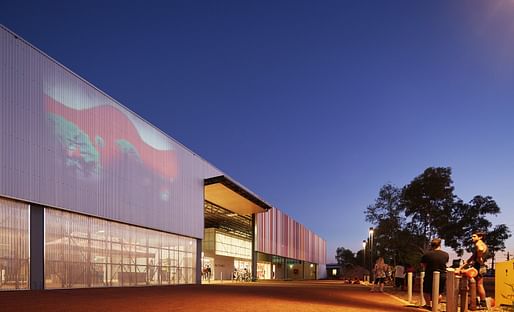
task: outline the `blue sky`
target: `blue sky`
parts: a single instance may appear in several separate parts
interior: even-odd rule
[[[513,142],[514,86],[514,3],[508,0],[474,1],[132,1],[44,1],[3,0],[0,12],[1,23],[194,151],[270,203],[290,215],[327,240],[329,262],[333,262],[335,247],[342,246],[358,251],[370,225],[364,221],[364,209],[376,199],[380,186],[388,182],[402,187],[430,166],[448,166],[452,168],[456,195],[468,202],[476,194],[493,196],[503,212],[494,222],[508,224],[514,231],[514,146]],[[509,250],[514,254],[514,239],[509,239]]]

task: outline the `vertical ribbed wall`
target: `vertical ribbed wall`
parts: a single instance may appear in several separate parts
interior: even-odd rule
[[[203,179],[222,174],[202,159],[70,71],[10,32],[0,25],[0,194],[45,205],[198,238],[203,237]]]
[[[326,241],[287,215],[276,208],[273,208],[265,213],[261,213],[257,215],[257,251],[264,253],[322,264],[326,264]]]
[[[203,205],[204,179],[224,174],[223,173],[90,84],[6,29],[0,26],[0,195],[58,208],[197,238],[203,238]],[[258,251],[271,254],[318,263],[325,263],[326,247],[325,241],[280,211],[273,209],[267,213],[258,215]]]

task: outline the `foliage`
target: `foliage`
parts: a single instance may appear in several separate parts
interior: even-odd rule
[[[439,229],[447,225],[448,216],[451,211],[455,197],[453,193],[454,187],[452,186],[453,182],[451,179],[451,168],[435,168],[429,167],[409,184],[402,189],[401,200],[401,205],[405,212],[405,216],[409,218],[407,226],[412,233],[426,238],[423,248],[426,249],[430,240],[439,232]]]
[[[491,254],[505,249],[505,241],[511,236],[508,228],[505,224],[494,225],[486,218],[491,215],[496,215],[500,213],[500,209],[496,202],[489,196],[476,195],[468,204],[453,194],[454,188],[451,176],[451,167],[430,167],[401,189],[390,184],[386,184],[380,189],[379,194],[374,204],[367,207],[365,213],[366,220],[375,226],[374,237],[374,256],[382,256],[391,263],[401,262],[405,263],[416,264],[423,252],[428,248],[430,240],[436,236],[445,240],[445,244],[455,250],[458,255],[462,255],[465,250],[470,251],[473,247],[470,238],[473,231],[480,230],[487,233],[486,240]]]
[[[386,184],[380,189],[379,194],[374,204],[367,207],[366,214],[366,221],[376,225],[374,233],[374,247],[373,258],[379,256],[383,256],[388,263],[415,263],[421,254],[417,246],[420,242],[420,237],[408,230],[405,216],[401,202],[401,189],[391,184]]]
[[[480,231],[487,233],[485,240],[489,248],[489,257],[498,251],[505,249],[505,242],[510,236],[510,231],[505,224],[496,225],[493,229],[491,222],[487,219],[487,215],[496,215],[500,213],[500,209],[495,201],[489,196],[475,196],[468,204],[459,199],[455,204],[446,227],[441,229],[441,237],[445,240],[445,244],[453,249],[460,256],[466,251],[471,252],[474,247],[470,238],[473,232]]]
[[[358,251],[357,252],[355,255],[355,264],[360,265],[364,265],[364,267],[368,267],[365,264],[365,260],[368,260],[365,258],[365,254],[363,249],[362,249]]]
[[[354,264],[356,263],[356,259],[354,253],[349,249],[347,249],[343,247],[338,247],[336,250],[336,254],[335,258],[336,258],[338,264],[342,264],[346,265],[350,264]]]

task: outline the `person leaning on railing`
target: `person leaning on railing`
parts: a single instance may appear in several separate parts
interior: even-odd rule
[[[483,283],[483,276],[487,271],[485,264],[486,255],[488,250],[487,246],[483,240],[485,237],[485,232],[477,231],[472,234],[472,239],[474,247],[471,257],[458,269],[461,270],[465,267],[470,266],[476,269],[478,273],[475,279],[476,281],[478,297],[480,306],[485,307],[486,305],[486,294],[485,289]]]
[[[434,302],[436,302],[435,298],[432,298],[433,273],[436,271],[440,272],[439,293],[440,295],[444,293],[445,289],[446,271],[446,265],[449,260],[449,254],[441,249],[441,239],[437,238],[432,239],[430,244],[431,250],[426,252],[421,259],[421,264],[425,272],[425,276],[423,282],[423,295],[427,305],[423,308],[431,309],[431,306],[427,304],[432,300]],[[440,300],[437,298],[437,302]]]

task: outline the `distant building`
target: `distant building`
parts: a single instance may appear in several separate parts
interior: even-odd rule
[[[328,279],[341,279],[343,275],[344,266],[345,265],[336,263],[334,264],[326,264],[326,268],[327,276]]]
[[[42,289],[186,284],[200,283],[202,278],[217,279],[232,279],[239,270],[254,279],[315,279],[325,276],[326,241],[279,210],[274,208],[230,177],[104,93],[4,27],[0,25],[0,289]]]

